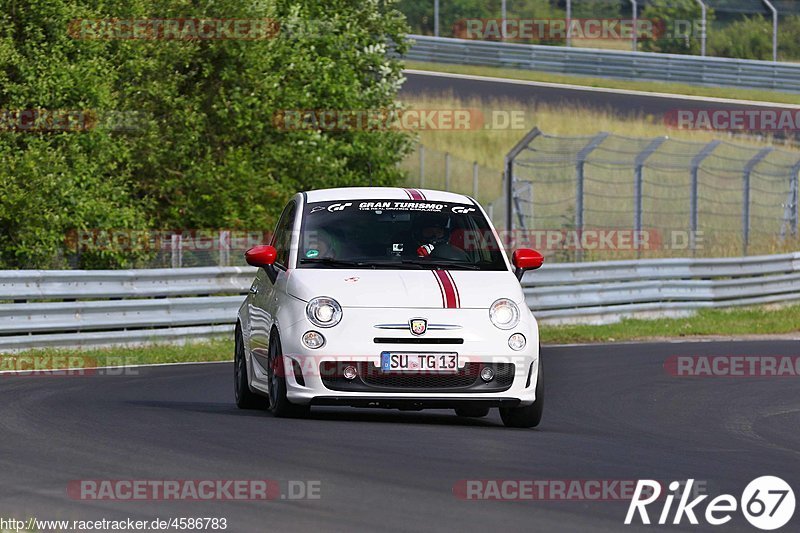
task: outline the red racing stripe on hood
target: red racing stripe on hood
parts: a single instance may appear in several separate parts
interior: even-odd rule
[[[460,308],[460,297],[454,280],[448,271],[440,270],[432,270],[441,291],[443,306],[445,308]]]

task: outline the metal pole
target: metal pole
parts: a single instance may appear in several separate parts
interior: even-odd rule
[[[777,49],[778,45],[777,43],[778,21],[778,12],[771,2],[768,0],[762,0],[772,12],[773,24],[773,37],[772,41],[773,51],[773,62],[777,61]]]
[[[722,142],[718,140],[713,140],[704,146],[693,159],[691,165],[691,197],[690,220],[690,230],[689,241],[693,257],[696,253],[696,237],[698,229],[698,173],[699,167],[703,160],[710,155],[713,151]]]
[[[582,232],[584,225],[584,170],[585,160],[592,151],[610,135],[606,132],[601,132],[596,136],[583,148],[578,153],[576,157],[576,201],[575,224],[579,239],[582,239]],[[583,257],[583,251],[579,245],[576,249],[576,261],[581,261]]]
[[[449,152],[445,152],[445,191],[450,191],[450,156]]]
[[[761,150],[752,158],[748,162],[745,166],[743,174],[743,198],[742,221],[743,251],[743,256],[746,256],[748,252],[750,225],[750,178],[753,168],[770,153],[774,149],[771,147],[766,147]]]
[[[219,259],[218,263],[220,267],[225,267],[230,266],[231,237],[231,232],[227,230],[222,230],[218,232],[219,254]]]
[[[502,35],[502,39],[506,39],[507,35],[507,0],[502,0],[501,5],[501,19],[502,29],[501,31]]]
[[[425,183],[425,149],[424,145],[419,144],[419,175],[420,173],[419,182],[419,187],[424,189]]]
[[[479,181],[479,168],[477,162],[473,162],[473,188],[472,197],[476,200],[478,195]]]
[[[661,144],[668,139],[665,137],[660,137],[652,140],[646,148],[636,156],[635,163],[634,186],[635,205],[634,214],[634,235],[633,244],[637,251],[637,257],[641,257],[640,239],[642,227],[643,205],[643,167],[646,160]]]
[[[566,42],[566,46],[569,47],[571,46],[571,0],[566,0]]]
[[[637,0],[630,0],[632,5],[632,14],[633,26],[634,30],[632,40],[632,50],[637,52],[638,48],[638,35],[637,4]]]
[[[800,202],[800,184],[798,184],[800,172],[800,163],[793,168],[793,172],[791,178],[791,186],[793,199],[791,209],[791,232],[792,236],[797,236],[798,232],[798,225],[800,217],[798,212],[799,208],[798,205]]]
[[[440,0],[434,0],[434,36],[439,38],[439,27],[440,5]]]
[[[541,131],[535,127],[511,149],[504,159],[504,179],[506,211],[505,216],[506,231],[513,231],[513,185],[514,179],[513,168],[514,160],[537,136],[541,135]]]
[[[800,160],[791,168],[790,183],[790,188],[788,197],[784,212],[784,218],[781,225],[780,236],[781,242],[784,242],[786,234],[786,227],[788,224],[790,233],[793,237],[797,236],[798,228],[798,204],[800,194],[798,180],[800,173]]]
[[[703,0],[695,0],[700,5],[701,9],[702,16],[701,27],[701,55],[704,56],[706,55],[707,24],[707,8]]]
[[[182,234],[172,234],[170,243],[171,247],[171,268],[181,268],[182,264]]]

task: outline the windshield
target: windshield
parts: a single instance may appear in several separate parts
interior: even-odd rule
[[[309,203],[305,207],[302,224],[298,264],[299,268],[446,268],[472,270],[507,270],[500,248],[484,216],[474,205],[442,202],[374,199],[370,200]]]

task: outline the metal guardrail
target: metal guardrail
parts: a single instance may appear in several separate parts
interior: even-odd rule
[[[614,78],[627,80],[673,82],[697,85],[780,90],[800,94],[800,64],[752,60],[641,52],[547,46],[409,35],[415,43],[404,57],[411,60],[485,66],[516,68],[566,74]]]
[[[235,322],[236,312],[254,277],[255,269],[234,267],[110,271],[0,271],[0,303],[0,327],[0,352],[49,347],[77,347],[196,340],[230,333]],[[666,259],[581,263],[547,264],[538,271],[526,274],[522,283],[527,303],[542,323],[609,322],[626,317],[684,315],[705,307],[721,307],[800,300],[800,252],[790,254],[719,259]]]

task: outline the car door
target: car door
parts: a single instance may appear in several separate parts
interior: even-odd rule
[[[266,369],[271,328],[276,321],[278,307],[281,299],[281,294],[285,295],[286,280],[289,263],[293,229],[297,213],[297,203],[294,199],[285,208],[280,218],[270,244],[276,248],[277,254],[275,263],[259,272],[256,282],[251,290],[252,309],[250,314],[251,322],[251,353],[262,368]],[[264,381],[265,376],[262,372],[256,371],[253,376],[255,381]]]

